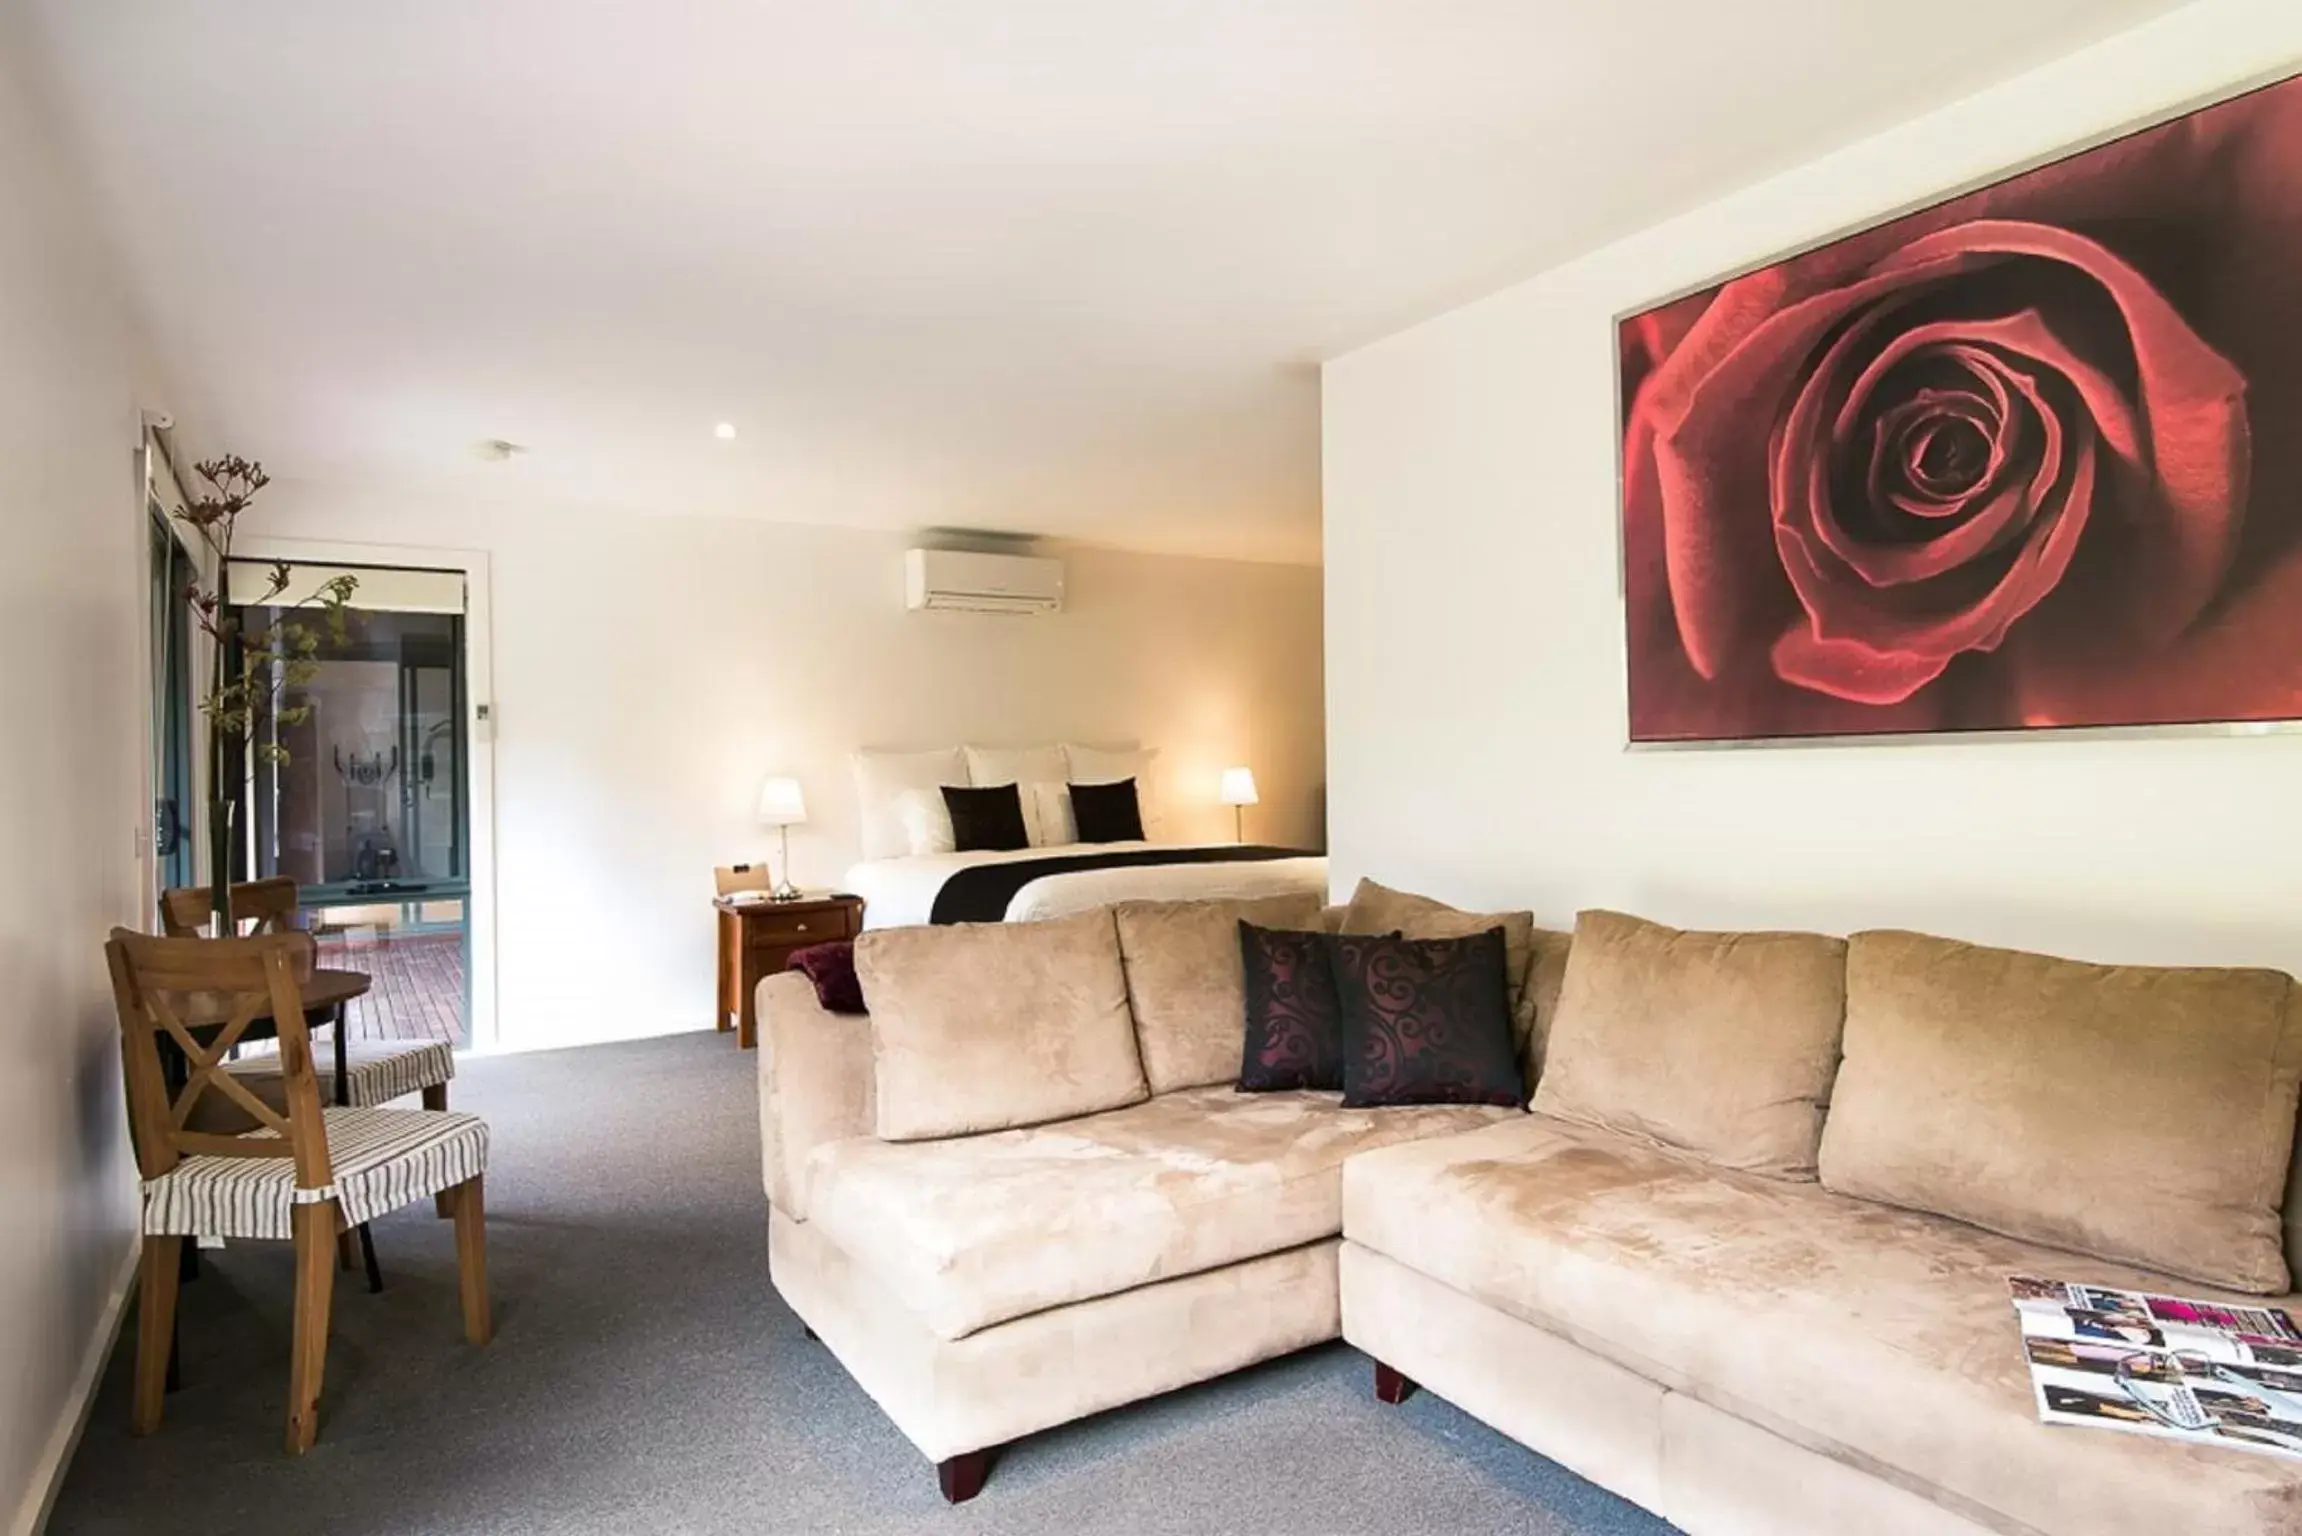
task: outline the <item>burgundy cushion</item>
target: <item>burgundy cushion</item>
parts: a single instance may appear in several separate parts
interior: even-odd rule
[[[794,952],[789,958],[786,968],[804,973],[814,985],[821,1006],[829,1012],[860,1015],[867,1012],[854,963],[853,940],[836,940],[815,945]]]
[[[1511,1026],[1504,929],[1500,927],[1453,939],[1412,940],[1396,935],[1336,935],[1331,946],[1334,981],[1342,1011],[1344,1105],[1355,1107],[1420,1104],[1523,1104],[1526,1098]]]
[[[1328,951],[1331,937],[1325,933],[1265,929],[1241,920],[1239,927],[1245,986],[1245,1042],[1238,1089],[1253,1092],[1305,1089],[1336,1089],[1343,1086],[1341,1012]]]

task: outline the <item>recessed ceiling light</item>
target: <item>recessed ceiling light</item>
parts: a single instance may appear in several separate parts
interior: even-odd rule
[[[714,429],[715,436],[722,441],[732,441],[738,436],[736,425],[728,422],[719,422]]]

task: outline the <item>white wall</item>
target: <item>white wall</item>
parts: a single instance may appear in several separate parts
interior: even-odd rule
[[[858,747],[1138,738],[1161,749],[1171,836],[1230,837],[1231,814],[1213,798],[1219,768],[1238,761],[1255,767],[1265,803],[1248,814],[1251,838],[1309,845],[1322,839],[1320,581],[1316,569],[1067,549],[1068,609],[1041,620],[904,611],[900,536],[737,520],[554,513],[281,483],[249,518],[250,534],[487,550],[492,570],[500,1045],[554,1046],[708,1026],[714,1001],[711,867],[773,854],[774,834],[753,822],[760,780],[774,771],[801,777],[813,819],[792,837],[800,883],[829,887],[857,856],[857,814],[847,756]]]
[[[142,803],[139,498],[134,480],[138,357],[108,256],[92,233],[40,108],[17,72],[23,51],[7,17],[0,17],[0,356],[0,722],[0,1144],[0,1499],[0,1519],[19,1532],[35,1523],[105,1344],[135,1246],[136,1201],[102,938],[111,926],[138,920],[140,872],[132,840]]]
[[[2302,736],[2063,740],[1626,753],[1623,621],[1617,590],[1613,315],[2284,64],[2302,63],[2302,10],[2287,0],[2210,0],[1328,364],[1324,380],[1331,827],[1339,890],[1363,873],[1473,903],[1520,903],[1563,925],[1581,905],[1606,904],[1694,925],[1902,926],[2109,959],[2269,963],[2302,972]]]

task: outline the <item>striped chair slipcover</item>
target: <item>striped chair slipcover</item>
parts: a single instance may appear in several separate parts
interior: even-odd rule
[[[413,1094],[424,1094],[426,1108],[446,1108],[445,1086],[455,1075],[454,1049],[445,1041],[351,1040],[345,1043],[349,1083],[341,1102],[353,1108],[373,1108]],[[276,1052],[243,1055],[225,1069],[269,1102],[277,1102],[280,1065]],[[315,1043],[313,1064],[322,1101],[336,1105],[332,1048]]]
[[[344,1227],[357,1227],[408,1204],[447,1191],[485,1173],[489,1129],[478,1116],[453,1112],[329,1107],[321,1111],[334,1179],[315,1189],[298,1188],[293,1160],[189,1156],[158,1177],[143,1181],[145,1235],[291,1240],[293,1206],[336,1200]],[[275,1131],[258,1130],[253,1137],[277,1136]]]

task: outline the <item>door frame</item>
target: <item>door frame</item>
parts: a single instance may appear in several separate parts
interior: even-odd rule
[[[141,931],[157,932],[162,877],[155,836],[154,813],[160,787],[155,765],[158,750],[153,721],[159,702],[150,663],[155,643],[150,598],[153,569],[150,529],[154,504],[174,535],[174,511],[161,495],[156,470],[163,465],[181,496],[183,483],[175,468],[178,455],[165,413],[139,407],[133,457],[135,488],[130,511],[136,531],[134,544],[136,665],[140,681],[136,735],[142,791],[134,837],[140,906],[135,920]],[[206,637],[195,624],[186,660],[191,686],[191,788],[182,835],[192,840],[194,869],[205,880],[208,724],[197,708],[200,678],[206,673]],[[212,580],[213,567],[206,550],[195,542],[184,541],[199,580]]]
[[[466,1021],[468,1050],[485,1054],[499,1048],[498,1008],[494,778],[495,712],[493,691],[489,556],[486,551],[275,536],[242,535],[235,543],[234,558],[460,572],[465,578],[465,662],[469,792],[469,896],[467,900],[471,1017]]]

